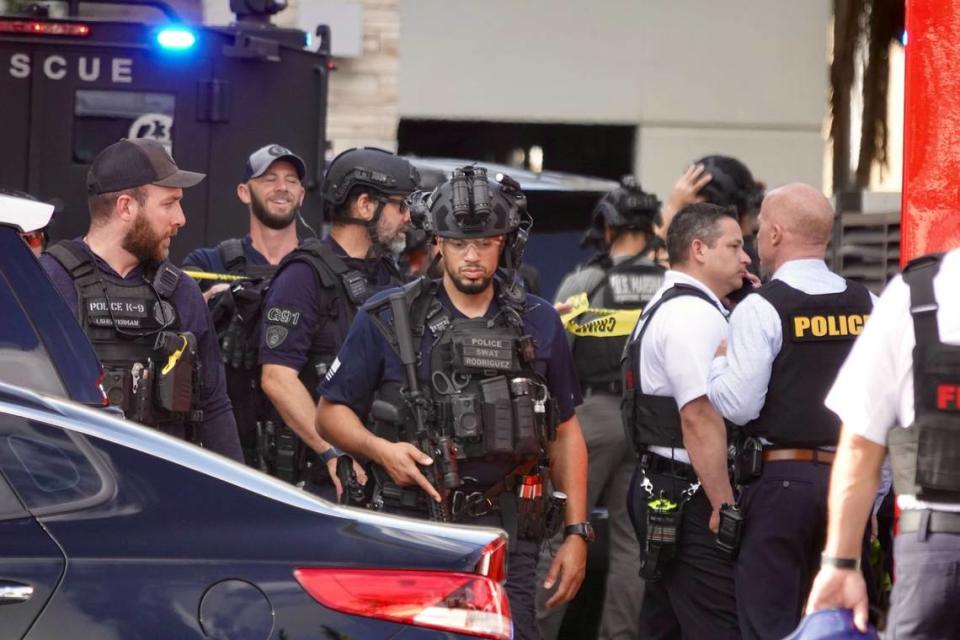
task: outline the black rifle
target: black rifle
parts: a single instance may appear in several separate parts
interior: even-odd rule
[[[412,439],[415,446],[434,460],[433,465],[421,466],[421,471],[443,498],[440,504],[428,497],[430,520],[446,522],[451,520],[447,495],[448,490],[458,487],[461,483],[456,456],[456,445],[453,439],[443,433],[442,428],[431,430],[429,426],[429,417],[432,413],[429,399],[422,394],[417,377],[417,355],[411,326],[410,307],[421,294],[425,278],[418,278],[387,296],[380,304],[389,304],[393,317],[393,336],[396,342],[396,349],[405,373],[406,385],[402,392],[405,401],[413,415],[415,428]]]

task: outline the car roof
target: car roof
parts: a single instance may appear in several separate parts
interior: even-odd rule
[[[48,225],[54,212],[54,205],[52,204],[6,194],[0,193],[0,224],[10,226],[22,232],[29,232],[44,228]]]
[[[491,179],[499,173],[505,174],[518,181],[523,191],[561,191],[605,193],[619,186],[616,181],[600,178],[553,171],[535,172],[526,169],[500,164],[473,160],[446,158],[406,156],[407,160],[416,167],[421,174],[421,184],[423,189],[431,189],[449,178],[454,170],[471,165],[486,168]]]
[[[438,540],[452,538],[482,546],[503,535],[499,530],[489,527],[443,524],[340,506],[322,499],[303,490],[220,455],[154,429],[130,422],[108,412],[33,391],[0,381],[0,409],[30,419],[37,419],[80,434],[104,440],[139,451],[301,509],[380,526],[437,536]]]

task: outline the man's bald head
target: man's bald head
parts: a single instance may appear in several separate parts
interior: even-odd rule
[[[762,202],[759,219],[760,226],[757,235],[757,246],[762,269],[771,274],[788,260],[807,258],[823,259],[833,231],[834,212],[830,202],[818,189],[806,184],[792,183],[768,192]]]
[[[834,212],[829,200],[817,189],[805,183],[793,183],[775,189],[766,194],[761,209],[765,218],[772,224],[778,224],[789,234],[795,235],[800,242],[813,245],[826,245],[831,238],[834,219]]]

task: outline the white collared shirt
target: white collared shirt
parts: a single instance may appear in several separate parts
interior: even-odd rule
[[[715,359],[710,369],[708,395],[712,404],[725,418],[738,425],[743,425],[758,417],[765,401],[773,364],[782,347],[782,323],[779,313],[769,301],[760,295],[749,295],[737,305],[730,318],[730,337],[726,355]],[[809,295],[823,295],[840,293],[846,290],[847,284],[843,277],[830,272],[823,260],[811,259],[799,259],[786,262],[773,274],[773,279],[779,280],[791,287]]]
[[[679,410],[691,401],[707,394],[708,373],[717,347],[727,336],[726,311],[716,295],[697,279],[679,271],[669,270],[665,273],[664,283],[646,307],[651,308],[674,284],[686,284],[705,292],[713,304],[695,296],[682,296],[666,301],[654,314],[644,334],[640,350],[639,382],[641,391],[648,394],[674,397]],[[653,453],[689,463],[689,456],[685,449],[673,449],[666,447],[647,447]],[[647,321],[642,317],[632,336],[634,340]]]
[[[898,425],[904,427],[911,425],[915,419],[912,352],[916,341],[910,309],[910,288],[898,275],[886,288],[875,306],[870,319],[852,349],[825,401],[826,406],[838,414],[846,428],[875,443],[886,446],[888,431]],[[960,250],[953,250],[944,257],[934,281],[934,292],[938,305],[937,318],[941,342],[960,346]],[[900,509],[931,509],[960,512],[960,504],[932,504],[917,500],[914,495],[898,495]]]

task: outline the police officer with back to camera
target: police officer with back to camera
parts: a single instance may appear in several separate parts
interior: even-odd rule
[[[188,255],[183,264],[184,268],[208,272],[211,279],[200,279],[199,283],[210,306],[219,338],[226,374],[228,394],[233,406],[245,459],[248,465],[270,470],[259,445],[266,445],[265,438],[279,423],[276,413],[260,389],[260,368],[257,364],[263,295],[281,260],[299,245],[296,222],[305,193],[302,183],[307,168],[301,158],[283,146],[272,144],[258,149],[246,160],[241,181],[237,186],[237,196],[249,211],[249,232],[245,237],[222,240],[216,247],[196,249]],[[217,273],[233,277],[231,282],[217,282]]]
[[[599,638],[638,637],[639,614],[643,596],[643,582],[636,579],[639,573],[639,547],[626,510],[627,492],[636,463],[636,456],[625,436],[620,413],[622,389],[620,361],[625,343],[634,325],[630,324],[623,336],[591,335],[568,335],[584,401],[577,411],[589,454],[588,514],[603,494],[609,513],[609,560]],[[604,195],[594,210],[592,223],[582,245],[595,247],[601,251],[584,266],[566,277],[557,292],[556,300],[561,303],[576,294],[585,293],[591,308],[641,310],[663,283],[664,270],[651,259],[659,240],[654,234],[654,224],[659,215],[660,203],[654,195],[643,191],[632,176],[626,176],[619,187]],[[541,605],[538,611],[540,627],[545,637],[553,638],[558,634],[565,607],[544,610]],[[592,314],[586,314],[581,324],[587,326]],[[541,589],[540,601],[550,595]]]
[[[186,222],[180,202],[184,189],[200,182],[205,175],[180,170],[162,145],[147,139],[123,139],[98,153],[87,174],[88,205],[92,222],[84,238],[62,241],[50,247],[40,260],[58,290],[77,317],[103,363],[105,374],[104,388],[111,403],[122,408],[128,418],[201,445],[236,460],[242,459],[235,421],[226,392],[223,367],[211,318],[196,283],[167,261],[171,239]]]
[[[721,505],[733,503],[733,492],[727,472],[728,429],[707,398],[708,372],[718,345],[727,337],[726,311],[719,300],[742,286],[750,259],[743,251],[741,231],[733,211],[700,202],[683,208],[674,218],[667,233],[667,248],[671,265],[660,288],[646,307],[625,352],[623,417],[641,459],[631,484],[628,507],[641,549],[641,574],[646,581],[641,617],[641,638],[739,638],[734,597],[732,558],[717,547],[716,536]]]
[[[349,149],[336,157],[327,168],[321,194],[332,225],[330,235],[323,240],[309,239],[283,260],[264,299],[259,355],[262,388],[289,429],[278,427],[271,440],[272,467],[277,476],[331,498],[339,487],[335,469],[338,451],[319,435],[314,427],[316,386],[333,363],[358,308],[376,291],[401,282],[394,254],[402,251],[410,212],[405,198],[418,186],[419,174],[406,160],[378,148]]]
[[[565,536],[546,578],[547,588],[557,586],[548,606],[564,603],[575,595],[583,579],[587,544],[594,534],[586,518],[586,451],[574,407],[581,401],[571,355],[558,314],[548,302],[524,292],[517,270],[531,222],[519,185],[507,176],[491,182],[482,167],[464,167],[431,193],[425,205],[444,260],[441,280],[420,279],[374,298],[357,316],[340,353],[321,386],[317,429],[352,455],[371,461],[370,503],[373,508],[442,521],[505,527],[510,535],[509,571],[506,586],[518,638],[538,638],[534,609],[538,547],[545,536],[565,523]],[[372,432],[362,422],[371,410],[375,420]],[[498,265],[503,265],[503,278],[496,277]],[[557,491],[550,494],[548,480]]]
[[[839,418],[823,405],[828,389],[872,309],[871,293],[864,287],[830,272],[824,261],[835,215],[829,201],[816,189],[806,184],[790,184],[771,191],[764,199],[759,215],[758,246],[762,270],[772,278],[754,294],[741,301],[730,317],[730,338],[726,356],[717,358],[711,370],[708,398],[726,419],[744,428],[738,459],[738,482],[744,485],[738,506],[743,519],[740,549],[734,566],[739,625],[744,639],[779,639],[789,634],[801,619],[804,603],[817,568],[826,528],[828,480],[839,435]]]
[[[885,455],[889,452],[900,515],[894,554],[896,574],[886,628],[887,638],[960,638],[960,617],[957,613],[960,590],[957,572],[960,560],[960,350],[960,249],[916,260],[886,287],[828,394],[825,405],[839,416],[843,424],[830,483],[828,531],[820,568],[808,599],[808,611],[837,607],[852,608],[858,628],[867,628],[867,591],[859,566],[861,536],[873,501]]]

